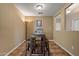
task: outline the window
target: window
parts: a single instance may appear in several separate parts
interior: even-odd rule
[[[61,17],[62,16],[58,15],[56,17],[56,31],[60,31],[61,29]]]
[[[72,31],[79,31],[79,19],[75,20],[72,20]]]
[[[72,4],[67,8],[66,9],[66,31],[79,31],[79,4],[77,3],[73,4]]]

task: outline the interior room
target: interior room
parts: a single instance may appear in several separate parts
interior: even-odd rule
[[[79,25],[79,3],[0,3],[0,56],[79,56]]]

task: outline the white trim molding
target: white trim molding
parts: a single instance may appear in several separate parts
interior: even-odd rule
[[[50,41],[55,41],[53,40],[47,40]]]
[[[57,42],[54,40],[53,40],[56,44],[68,53],[72,56],[74,56],[74,55],[62,46]]]
[[[23,41],[11,50],[7,53],[3,56],[7,56],[20,46],[22,44],[26,41],[24,39]]]

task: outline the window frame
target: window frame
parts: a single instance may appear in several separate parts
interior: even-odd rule
[[[55,30],[56,32],[60,32],[62,29],[61,23],[61,18],[60,20],[60,29],[58,30],[56,29],[56,25],[57,19],[56,18],[60,16],[60,19],[61,17],[61,12],[59,12],[55,17]]]

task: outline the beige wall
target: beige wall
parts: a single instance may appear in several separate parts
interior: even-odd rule
[[[53,37],[56,42],[67,50],[72,54],[75,55],[79,55],[79,32],[74,32],[70,31],[72,32],[67,31],[69,32],[65,31],[65,12],[64,7],[63,9],[59,11],[61,15],[61,19],[62,17],[61,21],[61,25],[62,27],[60,32],[56,32],[55,29],[55,22],[56,24],[55,19],[54,17],[54,30],[53,34],[54,36]],[[74,48],[75,49],[72,49],[72,45]]]
[[[24,16],[19,12],[13,4],[0,4],[0,55],[5,55],[7,53],[19,44],[25,39],[25,25],[22,20],[24,20]]]
[[[42,23],[43,26],[43,29],[45,33],[47,38],[50,40],[54,39],[53,38],[53,17],[51,16],[44,16],[40,17],[42,18],[43,25]],[[33,22],[28,22],[27,25],[27,38],[31,36],[31,35],[34,31],[35,19],[37,18],[33,16],[27,16],[26,18],[27,20],[31,19],[32,21]]]

